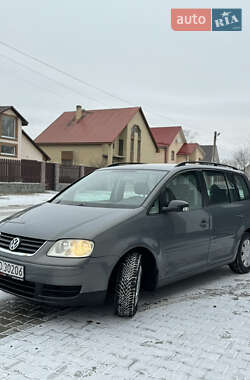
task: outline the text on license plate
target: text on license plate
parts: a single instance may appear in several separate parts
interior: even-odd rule
[[[15,278],[23,279],[24,277],[24,266],[19,265],[0,260],[0,273],[2,273],[12,277],[17,277]]]

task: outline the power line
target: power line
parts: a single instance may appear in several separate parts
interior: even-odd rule
[[[130,105],[130,102],[117,96],[117,95],[111,93],[103,89],[89,83],[65,71],[60,69],[53,65],[31,55],[25,52],[2,41],[0,41],[0,44],[8,48],[17,52],[22,55],[31,59],[41,64],[46,66],[51,69],[60,73],[78,82],[103,93],[111,97],[119,100]]]
[[[40,72],[36,70],[35,70],[30,67],[3,54],[0,54],[0,57],[2,57],[10,61],[15,64],[28,70],[49,80],[52,81],[58,85],[77,94],[85,97],[97,103],[99,103],[105,105],[106,105],[105,103],[101,102],[100,101],[88,96],[89,95],[84,95],[80,92],[77,90],[76,90],[70,86],[66,85],[63,83]]]
[[[74,80],[86,86],[94,89],[104,94],[131,106],[131,102],[110,92],[103,89],[81,79],[47,62],[35,57],[34,56],[19,49],[7,43],[0,40],[0,44],[28,58],[53,70]],[[152,110],[153,111],[148,113],[150,113],[158,116],[163,117],[170,121],[170,120],[175,123],[180,124],[180,122],[168,116],[154,111],[154,109],[150,106],[146,105],[147,108]]]
[[[131,106],[131,102],[116,95],[101,88],[91,84],[65,71],[60,69],[53,65],[38,58],[34,57],[34,56],[23,51],[0,40],[0,44],[8,48],[17,52],[22,55],[31,59],[39,63],[40,64],[47,66],[47,67],[64,75],[84,85],[90,87],[107,95],[111,97],[121,101],[124,103],[126,103]],[[165,117],[170,120],[172,119],[166,116],[167,115],[159,114],[158,112],[158,116]],[[153,108],[151,107],[147,107],[151,109]]]
[[[40,90],[48,92],[57,97],[61,99],[62,101],[62,97],[57,93],[52,90],[49,89],[37,84],[30,80],[28,80],[22,77],[19,76],[18,77],[16,72],[12,73],[12,75],[14,75],[20,79],[24,82],[27,83],[33,87],[39,88]]]

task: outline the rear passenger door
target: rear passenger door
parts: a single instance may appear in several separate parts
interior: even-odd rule
[[[244,216],[243,209],[239,203],[239,193],[232,175],[230,172],[213,170],[204,170],[203,174],[207,192],[207,210],[210,216],[211,224],[211,238],[208,259],[209,263],[218,263],[233,259],[235,250],[242,234],[242,230],[244,223]]]

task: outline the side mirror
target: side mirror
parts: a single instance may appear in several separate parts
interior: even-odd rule
[[[169,202],[168,206],[162,206],[161,209],[162,212],[185,212],[189,211],[189,203],[185,201],[179,200],[173,200]]]

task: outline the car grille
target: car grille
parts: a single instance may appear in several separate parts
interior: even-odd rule
[[[79,294],[80,292],[81,287],[79,286],[62,286],[48,285],[44,284],[42,288],[42,292],[41,293],[43,297],[62,297],[64,298],[73,297]]]
[[[26,237],[19,236],[7,234],[2,232],[1,234],[0,232],[0,247],[4,248],[9,250],[9,245],[13,238],[18,237],[19,237],[20,241],[20,243],[18,247],[13,251],[11,252],[15,253],[15,251],[27,254],[33,254],[43,245],[45,241],[43,240]]]
[[[80,292],[82,286],[60,286],[43,284],[27,281],[23,281],[14,279],[10,277],[1,275],[0,278],[0,289],[14,294],[31,298],[49,299],[58,298],[68,298],[77,296]]]

